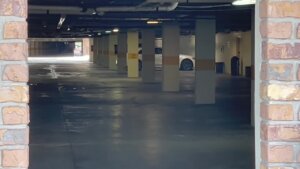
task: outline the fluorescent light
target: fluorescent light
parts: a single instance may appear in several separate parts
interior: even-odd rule
[[[114,28],[113,31],[115,33],[119,32],[119,29],[118,28]]]
[[[104,32],[107,34],[109,34],[113,31],[108,30]]]
[[[239,5],[251,5],[256,3],[256,0],[236,0],[231,4],[236,5],[238,6]]]
[[[148,19],[147,24],[152,25],[158,24],[161,23],[157,20],[149,20]]]
[[[57,29],[60,29],[62,26],[66,18],[66,15],[61,15],[60,19],[57,26]]]
[[[98,35],[100,36],[101,34],[99,31]]]
[[[90,34],[87,36],[91,37],[93,35]]]

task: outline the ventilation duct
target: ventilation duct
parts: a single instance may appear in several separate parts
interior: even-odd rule
[[[82,8],[81,7],[77,7],[55,6],[46,6],[30,5],[29,8],[29,13],[32,14],[47,14],[45,13],[53,14],[57,14],[78,15],[91,15],[95,12],[95,8],[98,13],[113,12],[137,12],[158,11],[170,11],[175,10],[178,5],[179,2],[176,0],[170,0],[166,2],[162,2],[157,0],[148,0],[137,6],[132,6],[114,7],[116,6],[106,7],[89,8],[85,11],[87,12],[82,12]]]

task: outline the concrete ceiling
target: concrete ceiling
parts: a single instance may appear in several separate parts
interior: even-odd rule
[[[159,36],[161,25],[151,26],[146,24],[146,20],[151,19],[157,19],[163,22],[176,21],[180,23],[183,34],[189,34],[194,32],[195,19],[199,18],[214,17],[217,21],[217,32],[244,31],[251,29],[251,13],[254,6],[248,6],[236,7],[231,5],[232,0],[177,0],[178,4],[173,0],[87,0],[29,0],[29,15],[28,19],[29,25],[29,37],[85,37],[89,35],[96,36],[105,31],[117,27],[121,30],[148,28],[156,29]],[[66,17],[60,29],[56,29],[61,16]],[[95,10],[98,14],[92,14]],[[173,7],[176,5],[175,9],[168,7]]]

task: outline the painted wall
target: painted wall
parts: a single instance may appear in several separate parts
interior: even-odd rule
[[[230,74],[231,72],[231,59],[233,56],[237,56],[237,36],[239,35],[232,33],[220,33],[216,34],[216,62],[224,62],[225,64],[225,73]]]
[[[249,32],[242,32],[224,33],[220,33],[216,34],[216,62],[224,62],[225,64],[225,73],[227,74],[231,74],[231,60],[233,56],[239,56],[240,58],[240,73],[241,75],[245,75],[245,67],[247,66],[251,66],[251,31],[247,31]]]
[[[243,67],[243,71],[242,69],[241,72],[244,76],[245,74],[245,68],[247,67],[251,67],[251,63],[252,63],[251,59],[252,55],[252,45],[251,41],[252,37],[251,38],[252,34],[251,31],[247,31],[249,32],[242,32],[240,47],[241,48],[240,52],[241,62],[241,67]]]

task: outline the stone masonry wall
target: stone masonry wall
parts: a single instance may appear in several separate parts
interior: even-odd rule
[[[261,80],[262,81],[260,90],[262,102],[261,103],[261,116],[262,120],[261,127],[261,156],[262,160],[261,169],[300,169],[300,117],[299,112],[300,90],[300,68],[299,70],[300,58],[300,0],[260,0],[259,7],[259,12],[261,20],[260,25],[260,32],[262,39],[261,45],[262,49]]]
[[[28,168],[29,158],[28,152],[29,132],[28,128],[29,118],[29,110],[28,106],[29,98],[27,82],[28,78],[27,54],[28,50],[26,41],[27,37],[27,24],[26,20],[27,16],[27,0],[0,0],[0,114],[0,169],[23,169]]]

